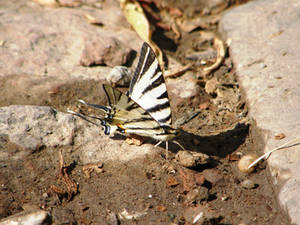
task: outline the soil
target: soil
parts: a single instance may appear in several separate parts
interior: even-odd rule
[[[276,199],[276,191],[272,183],[272,179],[265,163],[260,164],[252,174],[242,174],[237,167],[237,162],[242,155],[255,153],[260,155],[263,148],[263,143],[259,132],[254,123],[247,118],[247,109],[237,82],[230,58],[228,54],[223,64],[209,75],[203,77],[200,67],[195,65],[192,69],[200,89],[199,95],[195,96],[188,101],[172,104],[175,120],[190,112],[200,111],[198,115],[183,126],[184,133],[177,139],[190,151],[205,153],[212,158],[209,163],[191,168],[184,168],[174,158],[178,148],[175,144],[170,146],[169,159],[165,159],[165,148],[160,148],[155,155],[143,158],[126,163],[104,162],[102,173],[91,173],[90,178],[82,171],[83,165],[74,153],[75,149],[41,149],[29,155],[25,161],[14,162],[1,166],[0,176],[1,182],[4,186],[0,188],[0,219],[21,211],[24,204],[38,205],[42,208],[51,212],[52,218],[46,223],[53,224],[192,224],[187,213],[200,207],[208,212],[204,224],[289,224],[287,217],[278,206]],[[171,55],[181,62],[186,63],[185,54],[187,50],[195,50],[196,42],[202,42],[200,33],[207,30],[216,34],[218,24],[214,24],[204,30],[201,28],[189,33],[182,33],[180,40],[175,40],[175,32],[162,30],[154,33],[154,39],[167,55]],[[77,81],[73,85],[66,87],[67,93],[55,96],[49,104],[49,99],[38,99],[37,105],[48,105],[63,111],[75,102],[79,95],[88,95],[92,99],[97,99],[99,92],[96,87],[100,84],[95,81]],[[53,191],[53,185],[60,190],[65,188],[64,182],[58,181],[59,167],[59,157],[58,150],[62,151],[67,173],[71,180],[75,181],[78,186],[78,191],[69,196],[65,192]],[[169,1],[174,8],[182,9],[187,7],[185,18],[191,18],[200,12],[192,5],[184,7],[182,1]],[[219,92],[210,94],[205,93],[205,83],[215,77],[217,78]],[[205,176],[205,183],[199,184],[188,180],[183,174],[196,174]],[[136,219],[122,220],[118,215],[125,210]],[[254,188],[246,189],[241,183],[248,179],[255,183]],[[173,44],[167,48],[163,48],[166,39],[171,39]],[[188,194],[195,189],[201,192],[195,198]],[[14,152],[15,146],[8,143],[4,146]],[[171,96],[170,101],[176,103],[176,96]],[[2,105],[15,104],[12,102],[1,102]],[[212,42],[207,42],[207,47],[212,47]],[[219,14],[231,5],[228,4]],[[23,104],[29,104],[24,98]]]

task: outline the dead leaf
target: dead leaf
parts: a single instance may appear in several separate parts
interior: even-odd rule
[[[281,134],[276,134],[274,138],[277,140],[280,140],[285,138],[286,137],[284,133],[279,133]]]
[[[198,28],[206,29],[210,27],[210,20],[208,20],[202,17],[200,17],[190,20],[185,20],[181,22],[178,23],[179,26],[182,31],[189,33]]]
[[[179,183],[176,179],[176,178],[169,176],[167,182],[167,186],[170,187],[174,187],[178,185]]]
[[[99,25],[102,26],[103,24],[102,20],[93,16],[89,14],[86,14],[84,15],[88,23],[95,25]]]
[[[168,211],[167,210],[167,208],[166,207],[162,205],[159,205],[156,207],[157,211],[162,212]]]
[[[99,173],[103,173],[104,171],[102,167],[103,167],[103,163],[99,162],[101,163],[89,164],[84,165],[82,169],[84,173],[87,178],[88,178],[92,177],[90,176],[93,171],[94,171],[98,174]]]
[[[169,9],[170,16],[171,15],[179,17],[182,17],[183,13],[177,8],[175,8],[172,7],[170,8]]]
[[[130,145],[132,145],[141,146],[144,142],[143,136],[142,138],[141,136],[134,134],[130,134],[126,139],[126,143]]]
[[[125,17],[130,24],[131,24],[133,28],[141,38],[143,40],[149,44],[155,52],[159,62],[162,67],[162,69],[164,69],[164,65],[162,52],[161,51],[157,45],[152,41],[152,32],[150,28],[150,25],[144,13],[143,9],[140,4],[136,1],[124,0],[120,0],[120,5]]]

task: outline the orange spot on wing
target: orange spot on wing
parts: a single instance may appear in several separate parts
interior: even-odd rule
[[[126,129],[122,126],[124,125],[118,124],[115,125],[124,131],[124,133],[126,133]]]

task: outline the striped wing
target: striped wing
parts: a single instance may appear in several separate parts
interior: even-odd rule
[[[140,106],[127,96],[118,90],[108,85],[102,85],[105,91],[109,100],[109,106],[110,106],[107,118],[102,120],[102,124],[105,128],[106,134],[114,133],[112,132],[117,131],[124,133],[130,133],[151,137],[155,139],[162,140],[169,139],[174,136],[172,130],[170,130],[171,134],[167,131],[146,111]]]
[[[166,87],[161,69],[157,60],[155,54],[148,44],[144,43],[142,47],[141,54],[136,71],[130,85],[128,95],[124,94],[118,90],[108,85],[102,85],[108,98],[109,106],[103,106],[87,103],[82,100],[79,102],[95,108],[105,113],[104,117],[85,115],[71,111],[69,112],[82,118],[94,124],[99,125],[89,119],[89,118],[101,121],[101,126],[104,126],[104,134],[112,134],[117,131],[122,133],[137,134],[137,135],[150,137],[157,140],[164,141],[170,140],[176,136],[179,131],[171,127],[171,111]]]
[[[153,117],[160,125],[165,126],[171,126],[172,122],[171,115],[171,111],[169,102],[168,95],[162,71],[159,64],[155,54],[151,48],[147,43],[144,43],[142,47],[139,62],[129,88],[129,97],[132,99]]]

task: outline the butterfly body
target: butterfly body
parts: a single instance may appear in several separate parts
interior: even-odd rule
[[[107,106],[105,111],[103,110],[106,115],[104,119],[101,120],[101,124],[104,128],[104,133],[108,135],[112,135],[116,132],[127,134],[136,134],[141,136],[150,137],[157,140],[162,141],[167,141],[174,138],[177,134],[178,130],[168,125],[161,125],[145,110],[141,107],[134,101],[126,95],[110,86],[104,84],[103,88],[108,97],[109,101],[109,106]],[[97,105],[91,105],[95,107]]]

